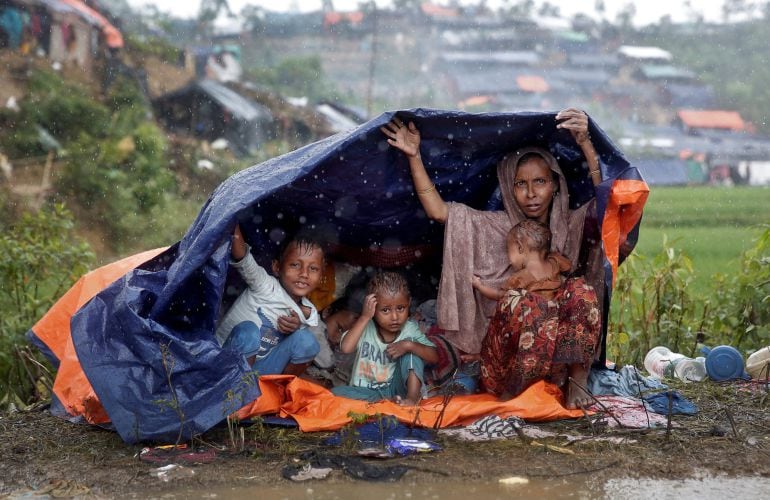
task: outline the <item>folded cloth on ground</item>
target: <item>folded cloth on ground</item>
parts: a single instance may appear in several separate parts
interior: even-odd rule
[[[641,375],[636,367],[629,365],[623,367],[618,371],[603,369],[595,370],[591,370],[588,380],[587,387],[592,394],[597,395],[611,395],[624,396],[638,398],[644,395],[645,392],[667,389],[666,385],[661,383],[659,379],[652,377],[645,377]]]
[[[520,418],[513,416],[502,418],[496,415],[490,415],[481,418],[469,425],[458,429],[444,429],[440,431],[442,434],[451,436],[468,441],[484,441],[500,439],[516,438],[519,437],[515,427],[517,424],[526,437],[534,439],[550,437],[554,437],[559,434],[539,428],[527,424]]]
[[[671,398],[671,414],[695,415],[698,411],[694,403],[685,398],[676,391],[664,391],[654,394],[648,395],[643,398],[647,407],[652,411],[659,414],[668,415],[669,411],[669,394]]]

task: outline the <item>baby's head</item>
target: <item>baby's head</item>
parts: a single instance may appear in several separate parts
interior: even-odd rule
[[[547,254],[550,249],[551,239],[551,231],[545,224],[533,219],[526,219],[513,227],[509,232],[507,238],[507,249],[510,263],[515,269],[519,269],[523,268],[527,258],[527,254],[535,253],[543,257]]]
[[[323,247],[319,241],[306,236],[298,235],[286,243],[280,254],[278,259],[274,260],[272,267],[274,273],[287,293],[296,301],[306,296],[316,289],[320,283],[323,273],[325,257]]]
[[[410,297],[409,287],[406,278],[398,272],[384,271],[376,273],[369,281],[367,287],[367,294],[375,294],[377,302],[374,320],[380,330],[393,334],[399,333],[409,317]]]

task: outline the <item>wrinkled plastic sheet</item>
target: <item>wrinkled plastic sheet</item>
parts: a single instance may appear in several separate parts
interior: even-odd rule
[[[176,249],[175,257],[154,265],[137,268],[109,286],[72,316],[72,338],[82,367],[120,436],[127,442],[187,439],[214,426],[243,404],[256,398],[260,392],[241,355],[221,349],[213,336],[227,278],[230,236],[239,221],[258,261],[264,265],[270,262],[280,241],[301,225],[317,227],[341,247],[364,249],[394,248],[424,245],[441,248],[443,228],[427,219],[415,195],[405,155],[389,146],[379,129],[397,113],[387,112],[347,133],[342,133],[238,172],[220,185],[209,198]],[[495,165],[506,153],[522,145],[541,145],[553,151],[568,180],[571,204],[577,206],[596,196],[600,222],[614,178],[642,179],[592,120],[588,127],[605,172],[605,182],[595,190],[584,170],[581,153],[568,131],[555,129],[555,113],[506,113],[472,114],[425,109],[397,112],[403,121],[414,121],[422,133],[422,159],[443,198],[485,210],[500,207]],[[632,230],[627,243],[633,246],[635,234]]]

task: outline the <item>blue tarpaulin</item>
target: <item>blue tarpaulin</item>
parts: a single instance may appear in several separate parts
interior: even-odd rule
[[[505,154],[522,145],[541,145],[553,151],[568,180],[571,204],[576,207],[596,196],[599,218],[602,222],[614,182],[642,179],[594,122],[589,123],[590,134],[601,159],[605,182],[595,189],[587,175],[581,152],[568,131],[555,129],[555,113],[503,113],[473,114],[425,109],[385,113],[349,132],[344,132],[241,171],[228,179],[214,191],[181,241],[154,260],[135,269],[99,293],[71,318],[72,337],[82,368],[120,436],[127,442],[185,439],[208,429],[260,393],[242,356],[221,349],[213,337],[226,285],[231,233],[239,221],[258,261],[268,263],[281,239],[304,225],[323,229],[340,247],[361,249],[375,255],[378,249],[442,247],[443,227],[426,218],[413,187],[405,155],[389,146],[379,128],[397,114],[404,121],[414,121],[422,135],[421,157],[443,198],[483,209],[498,207],[496,164]],[[626,244],[633,245],[633,230]]]

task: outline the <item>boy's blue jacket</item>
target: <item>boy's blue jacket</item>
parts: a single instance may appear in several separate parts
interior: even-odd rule
[[[244,170],[227,179],[211,195],[181,241],[103,290],[71,318],[72,338],[83,369],[117,431],[126,442],[185,440],[214,426],[239,407],[260,394],[244,360],[234,352],[222,350],[213,336],[226,286],[231,234],[239,221],[259,263],[268,265],[281,239],[303,225],[319,228],[350,256],[376,255],[380,250],[411,248],[434,249],[429,258],[440,260],[443,228],[426,217],[415,194],[405,156],[387,143],[379,128],[397,114],[404,122],[414,121],[422,134],[421,157],[443,198],[483,209],[498,207],[496,162],[517,146],[540,145],[552,150],[570,183],[571,204],[583,204],[596,195],[599,221],[603,223],[613,190],[627,181],[642,182],[639,172],[631,167],[601,129],[590,120],[588,128],[601,160],[605,181],[595,190],[587,176],[581,152],[568,131],[555,129],[555,113],[499,113],[479,114],[423,109],[384,113],[355,129],[328,138]],[[621,231],[619,243],[634,246],[639,218]],[[427,257],[418,251],[414,258]]]

